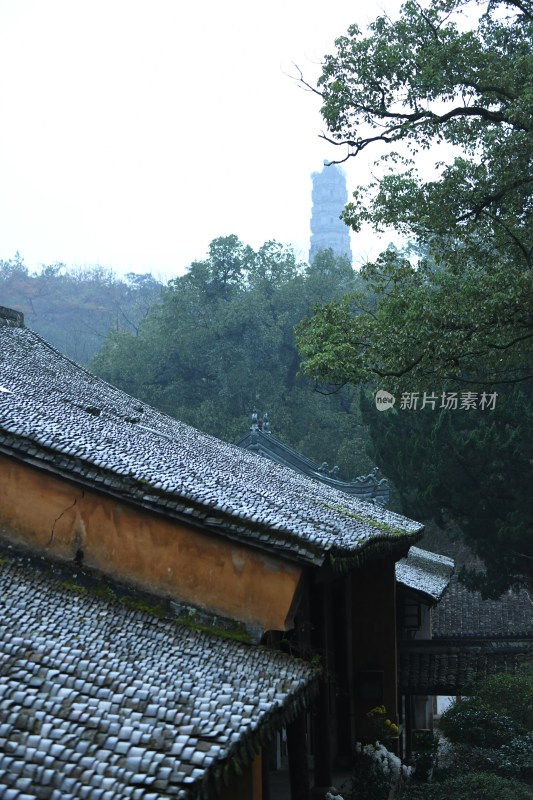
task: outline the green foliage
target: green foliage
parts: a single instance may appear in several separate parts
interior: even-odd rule
[[[446,761],[446,767],[436,774],[438,778],[444,779],[452,774],[463,774],[481,772],[492,772],[504,777],[517,779],[531,783],[533,779],[533,732],[512,739],[507,743],[497,747],[490,747],[467,744],[455,744]]]
[[[499,771],[505,774],[512,775],[528,781],[533,781],[533,731],[530,731],[522,736],[517,737],[507,744],[502,746],[499,755]]]
[[[445,759],[445,766],[436,770],[434,774],[435,780],[445,780],[453,775],[473,773],[479,773],[498,772],[497,766],[501,760],[502,748],[495,748],[466,744],[460,744],[456,743],[447,753]],[[503,777],[510,777],[507,772]]]
[[[518,731],[514,720],[495,709],[484,705],[477,699],[467,699],[462,702],[451,707],[443,716],[440,726],[443,733],[451,742],[468,743],[482,747],[498,747],[511,741],[516,735]]]
[[[70,592],[77,594],[83,595],[87,593],[86,588],[78,584],[72,582],[66,581],[60,582],[60,587]]]
[[[530,455],[533,448],[533,408],[526,389],[515,387],[499,394],[494,412],[430,409],[411,411],[394,409],[378,413],[372,397],[363,398],[363,417],[372,435],[370,455],[399,489],[404,512],[415,519],[432,519],[442,526],[452,519],[459,527],[467,544],[486,564],[482,575],[465,569],[462,573],[472,588],[479,588],[485,596],[498,596],[510,586],[533,585],[533,542],[529,533],[533,525],[533,509],[529,498],[533,477],[533,466]]]
[[[328,504],[324,503],[325,508],[336,512],[348,518],[363,522],[370,525],[376,529],[389,535],[395,535],[400,536],[405,534],[404,530],[395,527],[387,523],[374,520],[368,520],[365,516],[354,513],[342,505],[340,504]],[[373,711],[376,711],[383,707],[378,707]]]
[[[533,337],[532,296],[533,237],[531,192],[533,184],[533,17],[530,3],[517,0],[471,3],[479,8],[478,21],[465,30],[462,0],[430,0],[423,9],[415,0],[407,0],[397,21],[384,16],[376,18],[366,36],[354,25],[336,43],[336,53],[326,57],[318,89],[323,99],[322,112],[334,143],[347,147],[349,158],[378,143],[389,148],[384,174],[372,185],[358,188],[344,218],[356,231],[366,221],[378,229],[390,226],[409,236],[418,246],[418,257],[413,263],[391,250],[364,270],[364,276],[373,297],[357,292],[343,301],[321,309],[299,329],[306,374],[334,383],[361,382],[371,377],[388,378],[390,386],[409,376],[412,381],[440,378],[491,383],[520,381],[533,374],[530,343]],[[462,152],[447,163],[437,163],[435,179],[424,180],[416,173],[417,152],[445,143]],[[401,143],[413,153],[412,159],[399,156],[392,148]]]
[[[304,318],[297,328],[298,345],[304,358],[303,371],[313,378],[336,386],[379,381],[380,387],[394,391],[433,386],[443,381],[457,383],[466,390],[480,385],[491,386],[522,381],[533,375],[531,348],[533,321],[531,306],[533,265],[510,253],[506,256],[493,249],[488,256],[478,242],[469,256],[459,241],[437,245],[445,249],[415,263],[396,250],[386,250],[377,261],[362,268],[363,288],[335,302],[315,307],[313,316]],[[526,246],[533,251],[533,240]]]
[[[533,673],[530,666],[526,663],[517,674],[495,674],[475,683],[474,693],[463,701],[452,706],[442,715],[440,727],[445,736],[453,742],[486,747],[497,747],[503,744],[507,744],[517,737],[524,735],[533,730]]]
[[[531,800],[533,796],[533,790],[519,781],[508,779],[489,773],[473,773],[459,776],[437,783],[418,785],[413,784],[404,796],[408,800],[458,800]]]
[[[365,384],[395,392],[439,393],[446,390],[499,392],[497,411],[489,415],[456,411],[367,413],[377,462],[398,485],[405,513],[421,518],[452,519],[487,568],[487,576],[469,575],[470,583],[493,595],[522,582],[533,588],[532,511],[527,499],[532,480],[531,444],[533,356],[533,200],[533,11],[530,1],[471,2],[469,18],[463,16],[463,0],[430,0],[422,6],[413,0],[406,1],[397,20],[378,16],[366,34],[354,26],[336,42],[336,52],[326,58],[319,87],[331,140],[352,156],[376,146],[388,148],[372,185],[358,188],[344,218],[357,231],[364,222],[379,230],[391,226],[410,238],[412,246],[403,253],[391,248],[361,270],[362,284],[346,296],[320,306],[298,326],[297,337],[305,374],[334,387]],[[424,180],[417,172],[418,153],[436,145],[450,160],[435,164],[434,176]]]
[[[529,781],[533,778],[533,672],[530,664],[525,664],[520,671],[513,675],[497,674],[477,682],[474,686],[474,693],[463,701],[454,705],[443,714],[440,725],[441,731],[453,745],[446,768],[440,776],[446,778],[451,773],[467,774],[476,773],[495,773],[503,777]]]
[[[437,766],[438,760],[439,736],[433,730],[423,731],[419,730],[414,732],[415,734],[414,752],[413,756],[414,764],[414,774],[413,776],[416,781],[428,781],[435,767]]]
[[[446,769],[441,772],[444,778],[451,773],[486,772],[495,773],[503,777],[512,778],[533,784],[533,731],[528,733],[517,737],[499,747],[490,748],[463,744],[455,745],[447,761]]]
[[[516,674],[496,674],[486,678],[475,686],[475,695],[480,701],[502,713],[511,717],[519,732],[524,734],[533,729],[533,664],[527,661]]]
[[[320,464],[326,458],[331,466],[337,464],[347,480],[372,467],[364,452],[364,431],[361,423],[358,395],[354,390],[334,400],[312,393],[310,380],[298,377],[299,359],[292,326],[320,299],[336,297],[354,286],[358,279],[346,259],[334,257],[331,252],[320,253],[311,268],[297,262],[291,249],[271,240],[255,251],[233,235],[212,241],[206,260],[192,263],[186,274],[171,281],[162,293],[162,301],[147,314],[137,336],[121,331],[112,331],[91,365],[105,379],[162,410],[202,430],[232,442],[246,433],[253,407],[269,412],[274,434]]]
[[[134,610],[140,611],[149,615],[164,618],[168,614],[165,602],[149,602],[145,599],[125,594],[119,596],[117,598],[120,603]]]
[[[208,633],[224,638],[230,639],[234,641],[249,643],[253,642],[252,637],[243,630],[225,628],[214,625],[203,624],[195,622],[191,617],[185,616],[181,616],[175,619],[177,624],[191,629],[192,630]]]

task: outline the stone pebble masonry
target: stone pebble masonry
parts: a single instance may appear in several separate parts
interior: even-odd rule
[[[76,585],[69,586],[16,560],[0,563],[0,797],[4,800],[150,800],[207,798],[243,768],[267,740],[303,707],[314,690],[316,672],[308,665],[277,652],[202,633],[100,597]]]

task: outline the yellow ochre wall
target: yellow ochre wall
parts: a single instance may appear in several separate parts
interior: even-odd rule
[[[0,535],[5,539],[32,547],[35,551],[72,562],[78,550],[83,551],[83,564],[144,589],[196,605],[208,611],[268,630],[284,630],[290,628],[302,569],[297,565],[253,548],[134,507],[97,491],[90,490],[7,456],[0,456]]]

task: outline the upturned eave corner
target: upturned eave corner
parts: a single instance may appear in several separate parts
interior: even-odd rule
[[[407,556],[411,547],[421,540],[424,532],[424,525],[411,532],[405,531],[398,532],[393,536],[375,538],[370,540],[356,552],[331,548],[327,556],[327,562],[335,572],[346,572],[360,568],[370,561],[382,558],[390,559],[396,562]]]

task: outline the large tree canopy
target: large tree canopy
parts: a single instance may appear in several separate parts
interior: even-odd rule
[[[154,305],[137,332],[112,331],[91,365],[105,379],[180,419],[231,442],[245,434],[254,405],[261,412],[268,410],[274,434],[319,463],[327,459],[331,466],[337,464],[346,480],[371,468],[365,452],[357,391],[336,397],[332,403],[312,392],[309,380],[298,377],[299,359],[293,332],[294,325],[320,298],[332,299],[352,290],[359,279],[347,259],[335,257],[331,251],[320,252],[311,266],[298,263],[291,248],[270,240],[255,251],[233,235],[215,239],[210,245],[207,258],[192,263],[185,274],[169,282],[158,305]]]
[[[333,383],[356,382],[375,376],[394,380],[410,374],[414,380],[436,376],[463,382],[507,383],[528,380],[533,374],[532,188],[533,184],[533,8],[530,2],[465,3],[461,0],[434,0],[424,8],[412,0],[407,1],[397,22],[381,16],[371,25],[367,37],[354,25],[337,43],[337,53],[326,58],[318,88],[323,98],[322,112],[330,132],[329,140],[347,150],[347,159],[380,144],[403,153],[388,153],[383,159],[389,170],[370,187],[360,187],[345,211],[345,220],[356,230],[366,221],[380,229],[390,225],[423,246],[423,257],[409,261],[391,253],[364,269],[375,298],[360,293],[321,309],[299,329],[306,373]],[[416,168],[430,146],[437,159],[443,159],[431,180],[423,180]],[[472,15],[479,18],[475,28],[464,29]],[[452,147],[458,155],[445,161]]]
[[[369,221],[377,230],[392,226],[411,241],[403,253],[390,249],[362,270],[363,286],[343,298],[320,307],[297,327],[304,372],[320,382],[337,386],[349,383],[431,395],[451,390],[498,393],[498,406],[488,413],[440,407],[406,411],[396,407],[381,416],[373,404],[366,409],[377,457],[399,487],[405,510],[420,517],[451,518],[488,569],[478,583],[488,595],[525,582],[533,588],[532,510],[528,497],[533,476],[530,443],[533,373],[533,6],[529,0],[466,2],[462,0],[429,0],[422,5],[408,0],[396,21],[380,16],[365,34],[354,26],[336,42],[336,52],[326,58],[318,88],[329,133],[326,138],[339,147],[339,161],[373,151],[381,158],[373,185],[357,189],[343,216],[355,231]],[[435,162],[430,178],[421,168],[430,159]]]

